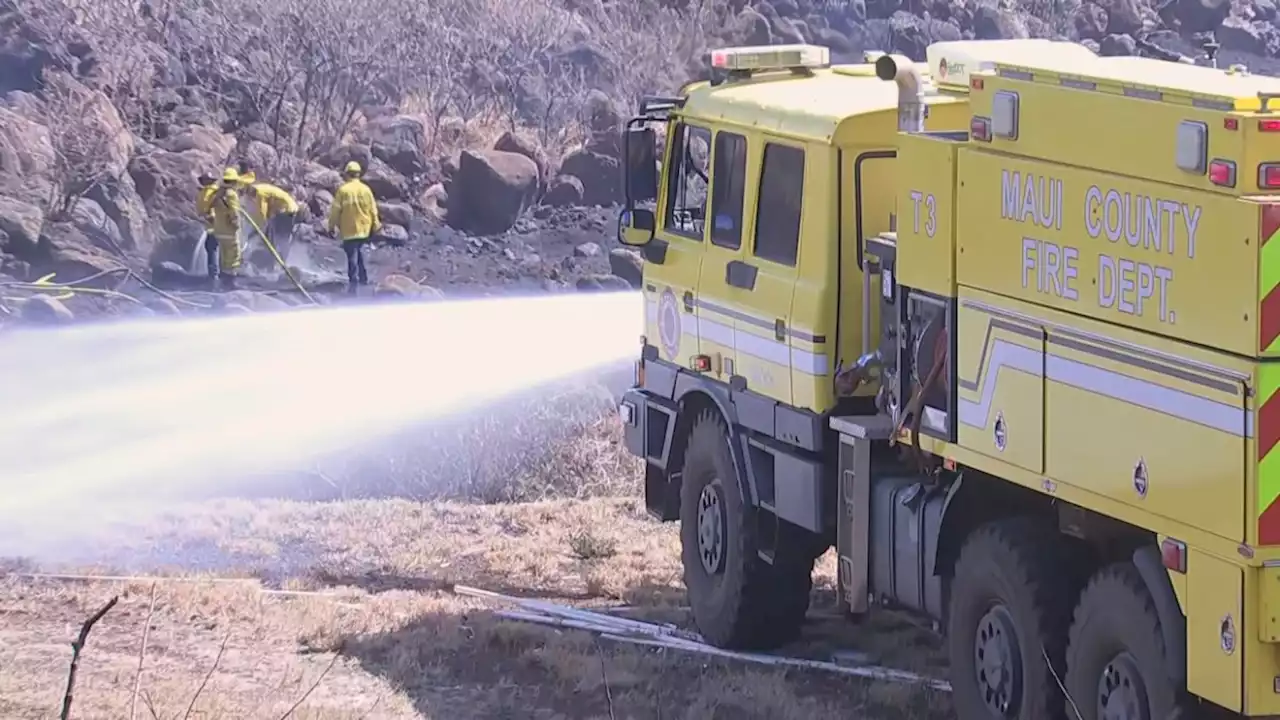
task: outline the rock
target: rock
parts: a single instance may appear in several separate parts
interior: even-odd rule
[[[406,228],[397,224],[385,223],[377,236],[382,242],[393,247],[402,247],[408,243],[409,239],[409,234]]]
[[[575,247],[573,252],[574,256],[586,258],[589,257],[598,257],[602,251],[600,245],[594,242],[585,242]]]
[[[37,294],[27,299],[21,306],[19,310],[19,318],[24,321],[36,324],[53,325],[61,325],[74,322],[75,317],[71,310],[57,299],[46,295]]]
[[[44,224],[44,213],[39,207],[8,197],[0,196],[0,230],[6,237],[0,248],[23,258],[36,249]]]
[[[1245,52],[1256,55],[1271,56],[1277,48],[1273,42],[1269,44],[1268,39],[1274,39],[1275,31],[1264,22],[1255,23],[1237,16],[1230,16],[1224,20],[1221,26],[1216,32],[1216,38],[1224,48]]]
[[[117,177],[104,180],[89,191],[87,198],[98,204],[115,227],[120,247],[127,251],[133,251],[145,255],[151,252],[157,240],[153,222],[130,174],[123,173]]]
[[[426,155],[426,124],[422,118],[410,115],[395,115],[378,118],[365,124],[359,131],[358,135],[361,140],[370,146],[372,155],[386,164],[397,173],[410,177],[426,173],[428,166]]]
[[[319,165],[312,164],[304,171],[303,182],[305,186],[332,193],[342,184],[342,178],[339,172]],[[331,194],[328,200],[332,201]]]
[[[434,223],[439,223],[443,221],[447,213],[448,201],[448,194],[442,183],[436,183],[429,187],[421,196],[419,202],[427,219]]]
[[[1135,54],[1136,48],[1136,43],[1132,37],[1127,35],[1118,35],[1112,34],[1103,38],[1099,45],[1101,55],[1106,56],[1126,56]]]
[[[407,227],[411,224],[414,216],[413,210],[408,204],[389,202],[388,203],[378,203],[379,216],[383,222]]]
[[[363,169],[367,170],[372,163],[373,157],[371,149],[367,144],[350,143],[335,147],[321,154],[318,158],[319,162],[336,172],[341,170],[349,162],[354,161],[360,164]]]
[[[52,191],[50,178],[55,161],[55,155],[48,130],[44,126],[8,109],[0,108],[0,194],[25,202],[41,206],[46,203]]]
[[[1143,29],[1143,20],[1142,7],[1138,0],[1104,0],[1100,4],[1106,12],[1107,20],[1106,30],[1107,34],[1135,34]]]
[[[405,178],[401,176],[380,160],[374,159],[362,177],[364,181],[379,200],[400,200],[406,197],[407,185]]]
[[[601,206],[614,204],[622,200],[621,165],[619,160],[591,150],[583,149],[571,153],[564,159],[559,174],[573,176],[579,180],[583,189],[582,203]]]
[[[175,262],[169,261],[153,262],[150,267],[151,283],[161,289],[200,289],[208,287],[209,281],[207,275],[199,275],[189,272],[182,266]]]
[[[118,227],[107,217],[106,213],[98,203],[86,198],[82,198],[77,201],[70,214],[71,221],[78,231],[83,233],[97,246],[109,250],[122,247],[122,240]]]
[[[744,45],[751,46],[769,45],[773,43],[773,36],[771,27],[768,19],[754,9],[747,7],[742,10],[737,17],[736,22]]]
[[[634,289],[627,281],[614,275],[589,275],[578,279],[575,284],[577,289],[584,292],[615,291],[626,291]]]
[[[537,192],[538,170],[535,162],[520,154],[500,151],[467,151],[462,152],[459,169],[449,193],[449,211],[447,217],[449,224],[458,229],[482,235],[502,233],[512,228],[520,216],[532,203]]]
[[[581,180],[571,175],[559,175],[551,184],[543,200],[546,204],[557,207],[566,207],[579,205],[583,203],[584,188]]]
[[[265,168],[275,168],[280,160],[276,149],[267,143],[257,140],[251,140],[246,143],[244,148],[238,152],[239,160],[247,161],[251,167],[256,169],[256,175],[262,175]]]
[[[624,280],[637,290],[643,286],[642,271],[643,264],[640,255],[636,251],[625,248],[615,248],[609,252],[610,269],[612,274]]]
[[[396,273],[391,273],[379,280],[374,289],[374,295],[378,297],[436,301],[445,299],[443,293],[432,287],[423,285],[404,275]]]
[[[1231,0],[1172,0],[1168,3],[1161,3],[1163,15],[1178,22],[1181,31],[1188,34],[1214,31],[1226,20],[1232,9]]]
[[[1078,37],[1082,39],[1100,40],[1107,34],[1108,18],[1107,12],[1101,7],[1093,3],[1085,3],[1076,8],[1073,12],[1070,21]]]
[[[549,160],[544,150],[532,139],[526,136],[519,135],[507,130],[495,143],[493,149],[499,151],[520,154],[532,160],[538,168],[540,185],[544,185],[548,182]]]
[[[77,280],[124,266],[116,253],[97,247],[88,236],[71,223],[58,222],[45,224],[39,243],[39,267],[58,273],[61,282]]]
[[[328,215],[334,199],[333,195],[328,191],[323,189],[319,189],[312,192],[307,204],[307,206],[313,217],[317,218],[323,222],[327,221]]]
[[[266,312],[291,309],[291,305],[269,294],[244,290],[234,290],[221,295],[221,302],[227,305],[237,305],[256,312]]]
[[[163,316],[180,316],[182,313],[176,303],[169,299],[161,296],[151,296],[143,299],[144,305],[153,311],[155,314]]]
[[[190,127],[175,135],[161,140],[157,143],[162,149],[172,153],[179,153],[194,151],[206,156],[215,163],[224,164],[237,144],[232,136],[199,125]]]
[[[1015,12],[990,5],[980,5],[974,15],[973,26],[976,39],[1013,39],[1028,38],[1029,34],[1025,23]]]

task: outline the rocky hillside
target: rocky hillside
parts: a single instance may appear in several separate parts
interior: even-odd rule
[[[275,0],[269,3],[233,0],[0,0],[0,275],[22,282],[56,271],[59,279],[74,279],[119,266],[156,269],[156,279],[179,284],[201,229],[191,215],[196,176],[242,160],[299,197],[308,215],[299,235],[309,279],[324,283],[336,248],[315,235],[339,179],[336,169],[351,158],[363,162],[388,224],[387,246],[375,252],[375,264],[443,288],[518,283],[546,289],[617,284],[617,274],[634,274],[633,259],[610,247],[611,207],[619,198],[619,119],[641,93],[669,91],[698,71],[708,46],[811,41],[829,46],[841,60],[872,48],[921,57],[927,44],[938,40],[1040,36],[1079,39],[1109,54],[1144,53],[1198,56],[1206,33],[1217,34],[1221,62],[1244,62],[1256,71],[1272,70],[1280,45],[1275,0],[830,0],[433,0]]]

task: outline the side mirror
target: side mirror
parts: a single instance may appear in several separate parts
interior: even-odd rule
[[[620,243],[627,246],[640,247],[647,245],[653,239],[655,230],[655,215],[651,210],[643,209],[631,209],[622,211],[619,218],[618,237]]]
[[[651,127],[628,128],[625,134],[625,197],[629,205],[656,200],[658,180],[657,176],[656,133]]]

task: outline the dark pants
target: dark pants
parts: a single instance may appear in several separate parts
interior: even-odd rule
[[[288,247],[295,225],[296,219],[294,213],[281,212],[271,218],[266,224],[264,231],[267,237],[276,248],[283,258],[287,253]]]
[[[349,292],[355,293],[358,285],[368,285],[368,277],[364,257],[364,246],[369,242],[368,238],[343,240],[343,246],[347,260],[347,270],[349,283],[348,288]]]
[[[233,275],[220,273],[219,252],[219,242],[212,232],[206,232],[205,236],[204,245],[207,260],[208,276],[211,283],[220,281],[221,287],[225,289],[235,289],[235,279]]]
[[[207,261],[207,271],[210,278],[216,278],[218,273],[218,242],[216,237],[210,232],[205,233],[204,245]]]

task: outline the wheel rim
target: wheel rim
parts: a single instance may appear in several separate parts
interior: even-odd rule
[[[1022,684],[1022,666],[1018,641],[1012,617],[1003,605],[997,604],[982,617],[978,624],[974,645],[975,671],[979,691],[986,706],[999,717],[1013,717],[1018,709]]]
[[[698,543],[699,555],[705,571],[711,575],[721,573],[724,563],[724,537],[726,532],[724,514],[724,498],[718,480],[704,486],[699,497],[698,510]]]
[[[1096,717],[1100,720],[1150,720],[1150,712],[1146,690],[1136,661],[1130,653],[1122,652],[1110,661],[1103,670],[1098,685]]]

